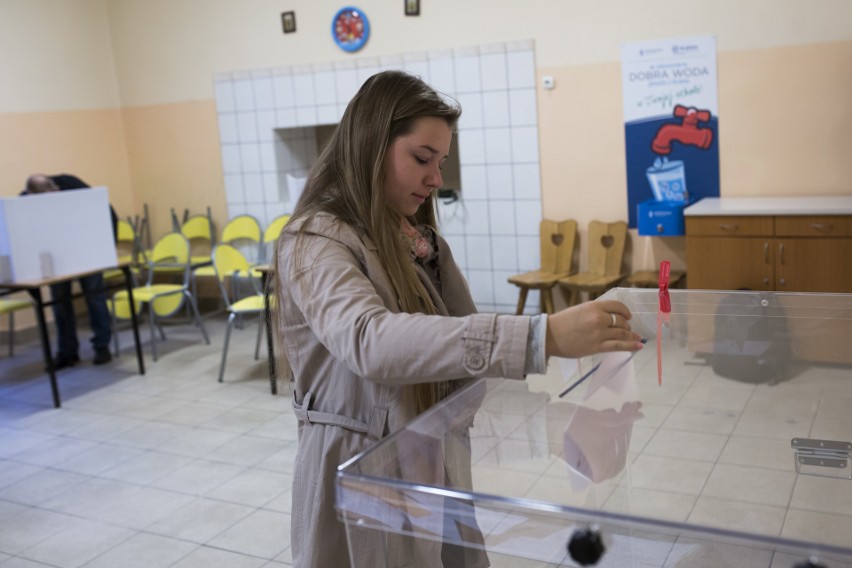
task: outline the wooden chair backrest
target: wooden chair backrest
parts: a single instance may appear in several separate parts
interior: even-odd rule
[[[540,222],[540,239],[541,271],[554,274],[571,272],[577,229],[577,223],[573,220],[565,220],[560,222],[545,219]]]
[[[627,222],[621,221],[608,223],[599,221],[592,221],[589,223],[588,238],[589,268],[588,272],[603,276],[615,276],[620,274],[625,250],[627,231]]]

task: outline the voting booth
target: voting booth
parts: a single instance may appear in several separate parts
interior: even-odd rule
[[[602,297],[623,301],[633,313],[632,328],[648,341],[639,353],[609,353],[577,360],[551,361],[549,374],[521,380],[477,379],[338,469],[336,507],[362,568],[385,566],[600,567],[779,568],[852,567],[852,371],[848,350],[852,329],[852,295],[670,290],[662,300],[659,290],[616,288]]]
[[[117,266],[117,257],[107,187],[96,187],[87,189],[62,191],[0,199],[0,282],[27,282],[72,275],[78,273]]]

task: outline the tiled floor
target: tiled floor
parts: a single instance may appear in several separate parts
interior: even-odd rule
[[[83,363],[57,373],[64,407],[54,410],[38,342],[18,346],[11,360],[4,347],[0,356],[0,568],[80,567],[93,568],[193,568],[197,567],[268,568],[290,566],[290,494],[297,425],[291,412],[286,384],[278,396],[271,396],[265,360],[253,361],[255,326],[233,331],[225,383],[216,382],[224,333],[224,315],[205,320],[212,342],[206,346],[191,326],[169,326],[159,361],[153,362],[146,347],[146,376],[138,375],[129,332],[122,332],[122,356],[109,365],[93,367],[88,345],[82,350]],[[81,330],[80,339],[87,344],[88,332]]]

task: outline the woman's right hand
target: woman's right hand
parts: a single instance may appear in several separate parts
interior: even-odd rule
[[[629,321],[632,316],[627,306],[621,302],[612,300],[586,302],[563,310],[548,316],[545,347],[547,356],[556,356],[570,358],[576,358],[602,352],[619,351],[637,351],[643,348],[642,337],[631,331]]]

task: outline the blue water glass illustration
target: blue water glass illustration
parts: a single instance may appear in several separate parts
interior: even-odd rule
[[[647,168],[646,175],[651,187],[652,192],[656,200],[661,201],[671,201],[684,202],[688,200],[688,196],[686,187],[685,170],[683,162],[679,160],[674,160],[670,161],[665,158],[657,158],[652,166]]]

